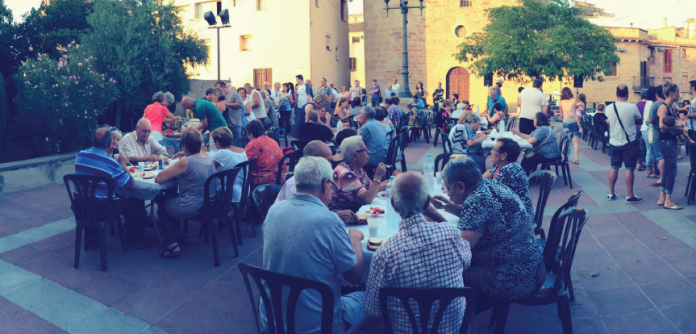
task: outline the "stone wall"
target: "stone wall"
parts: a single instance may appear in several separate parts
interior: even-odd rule
[[[75,173],[75,162],[76,152],[57,155],[26,160],[0,164],[0,195],[21,191],[41,188],[49,185],[62,184],[64,175]]]

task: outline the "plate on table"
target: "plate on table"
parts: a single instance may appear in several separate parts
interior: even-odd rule
[[[133,177],[137,178],[148,179],[154,178],[156,176],[152,173],[149,173],[137,172],[133,174]]]
[[[369,214],[374,217],[381,217],[386,213],[386,209],[384,206],[378,205],[370,205],[367,209],[360,212],[359,213],[361,214],[366,213],[364,214]]]
[[[386,191],[380,191],[379,193],[378,191],[377,197],[381,199],[385,199],[386,201]]]
[[[154,170],[158,168],[158,163],[151,163],[153,164],[146,165],[144,168],[145,171],[150,171]]]

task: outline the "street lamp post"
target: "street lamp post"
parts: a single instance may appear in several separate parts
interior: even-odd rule
[[[407,18],[409,9],[420,9],[422,17],[422,11],[426,8],[423,4],[423,0],[420,0],[420,6],[408,6],[408,0],[400,0],[399,6],[395,7],[389,7],[390,0],[384,0],[386,5],[387,17],[389,10],[401,10],[403,17],[403,40],[402,63],[402,72],[403,90],[399,92],[398,96],[406,98],[412,97],[409,84],[409,71],[408,56],[407,33],[407,28],[408,20]]]
[[[221,75],[221,67],[220,44],[220,28],[230,28],[231,26],[229,23],[229,14],[227,9],[220,11],[219,16],[221,18],[221,22],[222,26],[218,26],[215,17],[211,11],[209,11],[204,14],[204,18],[208,23],[210,25],[209,29],[217,29],[217,58],[218,62],[217,71],[217,80],[220,81]]]

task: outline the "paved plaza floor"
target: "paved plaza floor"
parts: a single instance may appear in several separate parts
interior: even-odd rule
[[[243,226],[244,244],[240,246],[240,257],[234,258],[227,230],[220,234],[222,267],[214,268],[211,246],[194,237],[192,246],[183,247],[183,255],[177,259],[163,259],[158,256],[158,247],[143,251],[122,252],[118,238],[109,237],[108,272],[99,271],[99,251],[83,251],[79,269],[73,269],[74,245],[74,222],[65,187],[60,185],[0,197],[0,333],[257,333],[250,303],[237,263],[261,266],[263,237],[251,238],[251,226]],[[635,192],[646,201],[635,205],[624,204],[625,186],[622,175],[617,184],[617,201],[607,202],[609,157],[581,142],[580,165],[571,165],[573,184],[572,190],[560,179],[552,190],[545,213],[547,219],[577,190],[584,191],[579,204],[592,214],[582,233],[572,270],[576,300],[571,306],[573,328],[576,333],[696,333],[696,205],[687,205],[684,195],[689,157],[680,161],[674,199],[686,208],[681,211],[667,211],[656,205],[659,188],[649,187],[645,172],[636,173]],[[513,304],[508,317],[506,333],[562,333],[555,306],[525,307]],[[405,150],[409,170],[420,170],[427,153],[436,155],[442,152],[442,145],[436,148],[420,139]],[[490,310],[477,317],[479,333],[492,333],[487,326]],[[379,325],[372,324],[364,333],[380,333]],[[196,237],[199,225],[191,222],[191,235]],[[539,189],[532,184],[532,196],[536,198]],[[155,242],[154,230],[148,230]]]

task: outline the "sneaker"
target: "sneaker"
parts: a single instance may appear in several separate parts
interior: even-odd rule
[[[616,199],[616,195],[614,194],[610,194],[607,196],[607,200],[610,201],[612,201]]]
[[[644,200],[644,199],[639,197],[635,195],[634,196],[630,198],[626,198],[626,203],[630,204],[634,204],[643,202]]]

